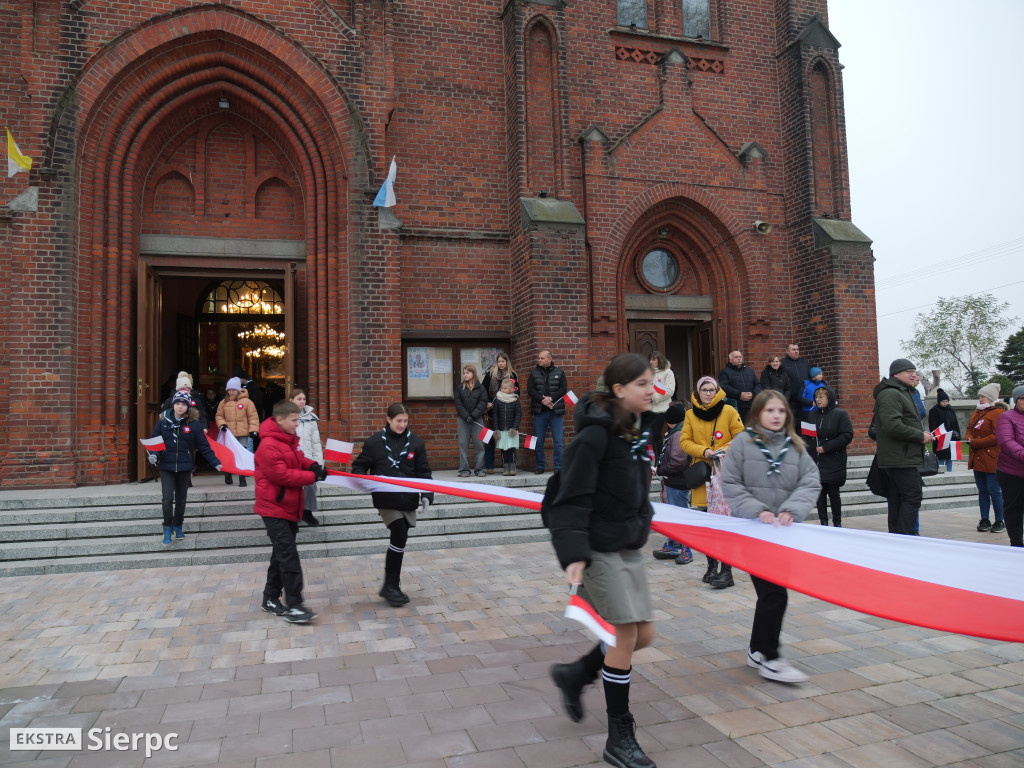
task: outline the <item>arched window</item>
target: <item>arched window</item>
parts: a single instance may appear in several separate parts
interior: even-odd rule
[[[254,280],[227,280],[213,288],[203,301],[200,311],[203,315],[251,316],[256,315],[283,315],[285,311],[284,299],[276,289],[266,282]]]
[[[688,37],[700,37],[704,39],[712,39],[711,28],[711,21],[710,0],[682,0],[683,34]]]
[[[617,7],[617,24],[620,26],[635,26],[641,29],[648,29],[648,15],[647,0],[618,0]]]

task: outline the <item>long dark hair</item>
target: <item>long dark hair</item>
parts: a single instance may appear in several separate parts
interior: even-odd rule
[[[401,414],[408,414],[409,412],[404,404],[400,402],[392,403],[387,410],[387,418],[390,420]]]
[[[613,389],[615,384],[626,385],[652,370],[649,359],[637,353],[623,353],[614,357],[604,370],[603,379],[609,391],[593,393],[591,401],[604,408],[605,412],[612,412],[612,434],[631,437],[635,424],[635,416],[622,407],[614,393]]]

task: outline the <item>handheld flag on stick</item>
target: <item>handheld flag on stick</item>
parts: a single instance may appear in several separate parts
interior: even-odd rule
[[[801,422],[801,434],[805,436],[816,437],[817,433],[816,424],[808,422]]]
[[[494,432],[486,427],[481,425],[481,430],[478,436],[480,440],[484,443],[489,443],[493,436]]]
[[[965,459],[969,453],[969,449],[968,445],[960,441],[955,441],[950,443],[951,457],[954,460],[960,461]]]
[[[324,459],[342,463],[349,463],[354,447],[353,443],[336,440],[332,439],[328,439],[324,448]]]
[[[536,450],[538,442],[537,437],[532,435],[524,435],[524,448],[528,450]]]
[[[574,406],[578,403],[578,398],[572,390],[570,390],[564,395],[564,399],[570,404]]]
[[[140,442],[147,451],[163,451],[166,447],[162,436],[158,436],[146,439],[140,439]]]
[[[600,616],[593,606],[577,594],[577,586],[572,587],[570,600],[564,612],[564,617],[581,623],[602,641],[610,647],[614,647],[616,636],[614,627]]]
[[[22,171],[26,172],[30,171],[33,163],[32,159],[21,152],[12,135],[8,127],[7,129],[8,173],[9,178]]]
[[[383,207],[388,208],[396,205],[396,200],[394,192],[394,184],[397,173],[397,167],[396,160],[393,156],[387,178],[378,193],[373,203],[373,207]]]
[[[948,447],[951,441],[949,431],[945,425],[941,425],[932,432],[936,438],[936,450],[942,450]]]

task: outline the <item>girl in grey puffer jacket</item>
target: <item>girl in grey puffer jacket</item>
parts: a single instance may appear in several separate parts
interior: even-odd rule
[[[291,391],[290,399],[301,407],[300,420],[296,433],[299,438],[299,448],[305,457],[322,466],[324,461],[322,444],[318,424],[319,420],[313,411],[312,407],[307,404],[307,397],[303,390],[296,388]],[[313,527],[318,526],[319,522],[315,515],[317,508],[317,482],[304,487],[304,501],[303,522]]]
[[[821,487],[817,468],[794,427],[793,415],[781,394],[772,389],[757,394],[752,402],[748,428],[733,439],[722,463],[722,490],[733,516],[758,519],[761,523],[787,526],[804,519],[815,506]],[[757,596],[747,664],[759,670],[762,677],[780,682],[797,683],[807,681],[807,675],[779,656],[779,642],[788,596],[786,588],[750,574]]]

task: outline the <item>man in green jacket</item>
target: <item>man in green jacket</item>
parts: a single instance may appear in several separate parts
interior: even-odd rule
[[[897,359],[890,364],[889,377],[878,384],[874,391],[874,420],[877,436],[877,461],[888,482],[888,528],[890,533],[917,535],[917,520],[922,498],[922,483],[919,470],[923,466],[924,447],[935,439],[931,433],[922,429],[922,423],[912,396],[919,379],[915,365],[907,359]]]

